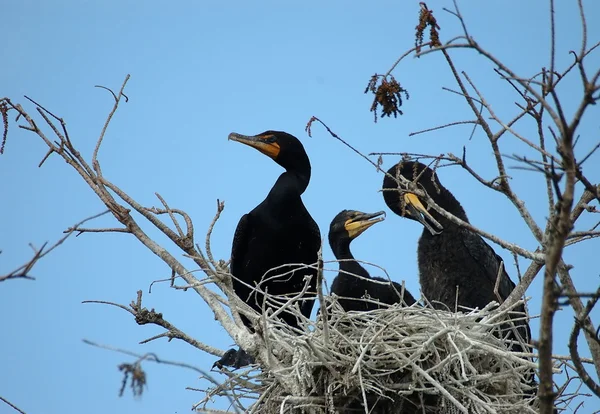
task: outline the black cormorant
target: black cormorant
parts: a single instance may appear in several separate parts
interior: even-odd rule
[[[342,210],[331,222],[329,233],[329,243],[334,254],[339,263],[340,269],[332,284],[331,292],[340,297],[339,302],[345,311],[368,311],[380,308],[375,301],[391,305],[400,302],[402,292],[404,291],[403,301],[409,306],[416,302],[413,296],[398,283],[389,281],[383,278],[370,276],[366,269],[355,260],[350,250],[350,243],[372,225],[384,220],[383,211],[371,214],[350,210]],[[382,283],[373,282],[369,280],[374,280]],[[370,300],[360,299],[364,297]]]
[[[469,221],[463,208],[453,195],[441,184],[433,170],[421,163],[402,161],[388,170],[383,182],[383,197],[388,207],[397,214],[421,222],[425,227],[418,243],[418,254],[419,276],[423,296],[437,308],[454,310],[456,305],[472,308],[483,308],[492,301],[503,302],[510,294],[516,285],[508,276],[501,258],[480,236],[442,216],[432,208],[427,210],[416,195],[411,193],[400,193],[397,188],[406,190],[406,186],[398,183],[393,177],[397,178],[401,175],[408,180],[418,184],[418,188],[426,192],[438,206],[465,222]],[[522,339],[528,344],[531,338],[531,332],[527,321],[523,320],[524,306],[520,305],[514,309],[521,314],[514,323]],[[514,342],[511,349],[516,352],[530,352]],[[518,342],[513,332],[509,328],[506,339]]]
[[[408,307],[417,302],[412,294],[400,284],[380,277],[371,277],[366,269],[356,261],[350,250],[350,245],[352,241],[373,225],[384,220],[383,211],[371,214],[350,210],[343,210],[331,221],[328,238],[331,248],[336,258],[339,262],[339,274],[335,277],[330,291],[339,297],[338,301],[345,311],[369,311],[381,308],[377,302],[389,305],[404,302]],[[402,400],[398,400],[397,395],[392,398],[384,398],[377,394],[366,393],[367,403],[370,413],[379,414],[397,412],[398,408],[402,406],[402,413],[409,414],[425,412],[420,408],[425,406],[417,399],[417,395],[405,395]],[[343,407],[343,412],[365,412],[363,397],[352,399],[348,397],[347,406]],[[432,403],[431,398],[425,397],[428,403]]]
[[[305,266],[316,264],[321,243],[320,230],[304,205],[301,196],[309,184],[311,173],[311,166],[303,145],[296,137],[282,131],[267,131],[255,136],[246,136],[231,132],[229,139],[251,146],[272,159],[287,171],[281,174],[265,199],[256,207],[240,219],[234,235],[231,257],[231,273],[233,277],[233,288],[238,297],[258,312],[262,312],[264,296],[252,288],[257,287],[271,295],[286,296],[290,298],[302,292],[308,280],[309,286],[305,293],[306,298],[300,302],[300,311],[306,318],[310,317],[316,293],[316,267],[309,268]],[[243,351],[230,350],[217,364],[239,366],[245,364],[249,360]],[[298,327],[297,318],[291,313],[283,311],[279,317],[290,327]],[[244,315],[240,315],[245,325],[252,330],[251,323]],[[240,176],[243,172],[243,168],[239,168]]]

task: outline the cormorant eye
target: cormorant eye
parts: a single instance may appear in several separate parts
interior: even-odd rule
[[[276,141],[276,136],[273,134],[267,134],[265,135],[261,135],[260,137],[263,142],[268,143],[272,143]]]

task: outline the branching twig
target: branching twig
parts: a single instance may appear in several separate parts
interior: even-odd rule
[[[0,400],[2,401],[18,412],[22,414],[27,414],[22,410],[20,409],[15,405],[1,396],[0,395]]]
[[[68,233],[60,239],[53,245],[46,249],[47,243],[44,243],[40,249],[37,249],[32,246],[34,253],[33,257],[26,263],[14,270],[4,275],[0,276],[0,282],[10,279],[22,278],[32,280],[36,279],[28,274],[38,261],[63,243],[66,239],[70,237],[73,232],[80,232],[79,226],[86,222],[95,219],[109,212],[107,210],[103,212],[89,217],[81,221],[64,232]]]
[[[582,380],[593,393],[600,398],[600,385],[593,380],[583,365],[578,349],[577,340],[582,326],[585,326],[585,321],[587,320],[590,313],[600,298],[600,287],[588,302],[582,314],[576,315],[573,329],[569,341],[569,348],[573,363],[577,372]]]
[[[211,354],[220,357],[225,353],[223,351],[200,342],[189,336],[164,319],[161,313],[156,312],[143,307],[141,303],[142,291],[138,291],[137,301],[131,303],[128,307],[124,305],[106,301],[87,300],[81,303],[93,303],[111,305],[122,309],[132,314],[139,325],[154,324],[163,327],[167,332],[151,339],[156,339],[160,337],[167,337],[169,340],[174,339],[179,339],[191,345],[200,350]],[[146,340],[139,343],[151,342]]]
[[[127,103],[128,99],[123,93],[127,83],[130,78],[129,73],[125,78],[118,95],[108,88],[101,86],[96,86],[98,87],[107,90],[112,94],[115,101],[112,109],[108,115],[99,137],[96,144],[92,157],[92,164],[98,176],[101,176],[97,159],[98,153],[104,137],[106,133],[108,127],[111,121],[113,116],[117,110],[122,97],[125,97]]]

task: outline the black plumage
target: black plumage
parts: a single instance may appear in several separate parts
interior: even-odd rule
[[[409,291],[403,288],[401,284],[377,277],[371,277],[366,269],[355,260],[350,250],[350,243],[363,232],[375,223],[382,221],[384,212],[370,214],[349,210],[342,210],[331,222],[329,233],[329,242],[332,250],[339,263],[339,273],[335,278],[330,291],[340,297],[339,302],[345,311],[369,311],[379,308],[378,302],[390,305],[400,302],[402,293],[404,301],[409,306],[417,302]]]
[[[396,188],[407,189],[406,185],[398,183],[395,178],[402,176],[408,180],[417,183],[418,188],[426,192],[438,206],[465,222],[469,222],[466,213],[456,198],[441,184],[433,170],[418,162],[401,162],[388,170],[383,182],[383,196],[388,207],[397,214],[421,222],[425,227],[418,243],[418,263],[422,293],[435,307],[454,310],[456,305],[472,308],[482,308],[492,301],[503,302],[515,288],[515,284],[507,274],[500,256],[477,234],[452,222],[431,208],[427,210],[415,194],[398,192]],[[513,322],[525,343],[530,341],[531,333],[528,321],[517,320]],[[510,341],[517,341],[514,332],[507,327],[506,338]],[[512,343],[512,350],[516,352],[529,352],[516,343]],[[516,318],[521,318],[525,307],[521,305],[514,309],[520,313]]]
[[[236,294],[257,312],[262,313],[264,294],[256,291],[254,287],[271,295],[278,295],[290,298],[300,293],[305,287],[307,276],[309,285],[304,298],[300,303],[301,313],[306,317],[310,317],[316,293],[316,267],[308,268],[304,265],[316,264],[321,243],[320,229],[307,210],[301,198],[310,181],[311,169],[310,161],[300,141],[288,133],[277,131],[267,131],[255,136],[245,136],[231,132],[229,139],[240,142],[255,148],[272,159],[287,171],[281,174],[265,199],[251,211],[240,219],[234,235],[231,258],[231,272],[233,276],[233,287]],[[297,318],[291,313],[283,311],[279,316],[289,326],[298,327]],[[229,364],[232,356],[230,352],[220,363],[236,366],[240,365],[239,356],[234,364]],[[240,316],[248,328],[252,329],[251,322],[244,316]]]

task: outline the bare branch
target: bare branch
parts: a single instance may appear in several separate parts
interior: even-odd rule
[[[186,363],[177,361],[165,360],[160,358],[154,353],[148,353],[141,355],[137,353],[108,345],[101,344],[85,339],[81,340],[86,344],[95,347],[108,350],[137,358],[134,364],[138,364],[144,361],[149,361],[155,363],[190,369],[200,374],[205,379],[217,386],[221,384],[210,373],[193,365]],[[233,403],[231,396],[227,395],[225,396]]]
[[[2,401],[18,412],[22,414],[27,414],[22,410],[20,409],[15,405],[1,396],[0,395],[0,400]]]
[[[225,352],[200,342],[192,338],[163,318],[162,313],[155,312],[154,309],[150,310],[143,308],[141,302],[142,292],[140,289],[136,301],[130,303],[129,307],[116,303],[105,301],[88,300],[81,303],[90,303],[105,304],[121,308],[134,316],[137,324],[141,325],[152,324],[163,327],[167,332],[164,333],[150,339],[139,342],[142,344],[161,337],[165,337],[169,339],[179,339],[189,344],[202,351],[221,357]]]
[[[580,199],[573,209],[571,213],[571,222],[575,223],[579,218],[582,213],[587,209],[589,203],[596,197],[594,193],[586,189],[582,195]],[[596,192],[600,194],[600,185],[598,185]]]
[[[586,50],[587,46],[587,24],[584,9],[582,0],[578,0],[577,2],[580,15],[582,31],[582,42],[581,49],[579,55],[579,59],[582,59],[585,55]]]
[[[554,0],[550,0],[550,38],[551,42],[550,49],[550,67],[548,81],[548,85],[546,90],[554,89],[553,75],[554,77],[555,63],[556,54],[555,47],[556,43],[555,26],[555,18],[554,20],[555,9]]]
[[[155,193],[155,194],[159,199],[165,208],[165,210],[168,214],[176,228],[180,237],[184,239],[185,235],[182,230],[178,222],[175,218],[173,210],[170,208],[164,199],[159,193]],[[188,226],[188,236],[190,233],[190,226]],[[186,214],[182,212],[184,216],[185,218]],[[186,222],[188,221],[187,219]]]
[[[214,227],[216,223],[219,219],[221,214],[225,207],[225,203],[220,201],[217,198],[217,211],[213,219],[210,224],[206,235],[205,242],[205,247],[206,253],[208,257],[209,263],[213,265],[216,270],[218,266],[213,257],[211,247],[211,238]]]
[[[36,249],[32,247],[34,250],[34,255],[29,261],[9,273],[0,276],[0,282],[10,279],[15,279],[19,278],[32,280],[36,279],[28,274],[38,261],[59,246],[76,231],[80,231],[79,226],[86,222],[95,219],[109,212],[107,210],[103,212],[89,217],[81,221],[64,232],[68,233],[60,239],[54,244],[47,249],[46,248],[48,242],[44,243],[40,249]]]
[[[569,295],[569,302],[573,308],[576,315],[586,315],[585,308],[581,299],[577,294],[578,292],[569,274],[567,266],[561,258],[558,268],[558,274],[562,285],[563,293]],[[584,333],[594,364],[597,375],[600,377],[600,345],[592,333],[596,330],[588,314],[588,316],[580,320],[584,329]],[[584,194],[582,198],[586,195]]]
[[[113,116],[117,110],[121,99],[124,95],[123,93],[127,83],[130,78],[129,73],[125,78],[125,79],[117,96],[113,91],[108,88],[101,86],[96,86],[106,90],[110,91],[113,96],[115,101],[113,107],[108,116],[106,120],[96,144],[93,154],[92,159],[92,164],[98,176],[101,176],[97,159],[98,153],[107,129],[111,121]],[[125,95],[126,101],[128,100]]]
[[[112,302],[108,301],[94,300],[86,300],[81,302],[84,304],[89,304],[87,303],[94,304],[101,304],[113,306],[117,307],[124,310],[128,312],[134,316],[136,316],[135,312],[129,308],[127,306]]]
[[[582,160],[578,162],[578,167],[581,167],[585,161],[595,153],[600,147],[600,142],[598,142],[588,153],[588,154],[584,156]]]
[[[147,353],[142,355],[137,353],[108,345],[102,344],[97,343],[87,339],[82,339],[82,342],[88,345],[120,353],[137,358],[141,361],[145,360],[153,362],[160,364],[170,365],[190,369],[197,372],[201,374],[207,378],[212,378],[212,376],[205,371],[193,365],[182,362],[165,360],[160,358],[154,353]],[[218,384],[217,380],[213,380],[213,383]]]
[[[317,294],[319,302],[319,307],[320,315],[323,320],[328,320],[328,315],[323,294],[323,282],[324,284],[323,270],[322,245],[318,252],[318,260],[317,283]],[[324,343],[329,345],[329,328],[328,324],[324,324],[323,334],[324,336]]]
[[[578,351],[577,340],[581,329],[585,324],[584,320],[587,320],[590,313],[600,298],[600,287],[588,302],[584,310],[583,314],[576,315],[573,329],[569,341],[569,348],[571,357],[577,372],[586,385],[594,394],[600,398],[600,385],[595,382],[587,372],[582,362]]]
[[[500,310],[504,310],[508,308],[518,301],[524,296],[527,289],[533,281],[543,266],[543,262],[537,262],[533,261],[523,275],[521,280],[513,290],[511,293],[499,307]]]
[[[540,358],[540,386],[539,390],[541,414],[552,414],[554,407],[554,396],[552,388],[552,340],[553,336],[552,325],[553,318],[556,311],[558,298],[555,286],[556,282],[555,277],[559,264],[562,260],[562,253],[566,239],[571,230],[573,225],[570,219],[572,210],[576,175],[576,168],[573,150],[573,131],[568,128],[560,128],[562,134],[561,139],[561,144],[558,150],[562,157],[562,164],[566,177],[566,184],[562,196],[557,200],[556,213],[550,218],[547,230],[546,258],[544,280],[539,348]]]
[[[479,125],[479,121],[475,120],[470,120],[468,121],[458,121],[435,127],[429,128],[422,130],[409,133],[408,136],[413,136],[433,131],[442,129],[453,126],[467,124],[474,124],[475,126]]]

